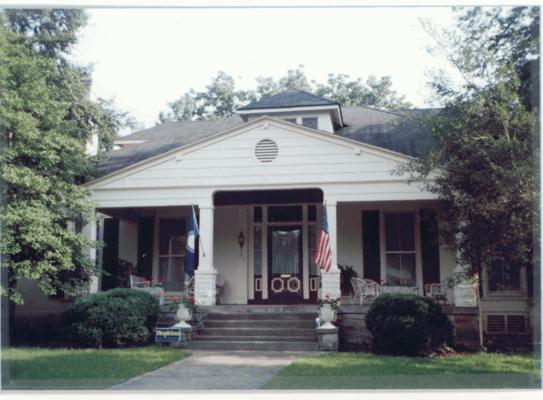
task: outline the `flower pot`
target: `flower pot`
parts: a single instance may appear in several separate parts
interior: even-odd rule
[[[320,319],[323,323],[321,327],[322,328],[335,328],[335,326],[331,323],[336,320],[336,311],[332,308],[330,304],[323,304],[320,310]]]
[[[190,320],[191,318],[191,311],[185,305],[181,303],[178,307],[176,314],[177,317],[180,322],[185,322]]]

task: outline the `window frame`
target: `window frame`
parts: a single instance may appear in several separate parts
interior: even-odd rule
[[[517,293],[522,291],[522,281],[521,283],[522,274],[520,269],[519,267],[518,274],[518,288],[510,288],[503,290],[495,290],[491,289],[490,281],[491,279],[489,273],[489,271],[487,271],[487,277],[488,293],[491,294],[508,294]],[[501,274],[502,282],[506,280],[504,278],[506,274],[505,268],[507,268],[503,264],[499,266],[501,266],[502,270],[498,272]],[[509,272],[513,272],[510,269]]]
[[[188,229],[186,217],[168,217],[159,217],[156,219],[158,223],[156,233],[157,233],[156,240],[157,245],[156,249],[157,270],[156,277],[152,278],[158,282],[160,279],[160,269],[162,260],[167,260],[168,266],[168,271],[171,271],[173,259],[177,259],[182,260],[183,266],[186,255],[186,245],[187,229]],[[168,244],[168,253],[160,253],[161,227],[163,220],[184,220],[185,231],[180,235],[174,235],[170,237]],[[172,239],[177,236],[181,238],[183,244],[179,253],[172,253]],[[182,279],[182,284],[184,284],[184,266],[183,268]],[[167,282],[160,282],[161,284],[165,286]]]
[[[494,300],[501,301],[502,299],[513,298],[528,298],[528,290],[527,273],[526,266],[521,266],[519,270],[519,289],[513,290],[508,290],[500,291],[490,290],[488,270],[486,269],[482,271],[482,281],[483,297],[489,300]]]
[[[417,287],[419,294],[423,294],[422,267],[420,229],[420,220],[419,209],[396,207],[398,208],[382,209],[379,210],[380,239],[380,275],[382,281],[386,281],[388,268],[387,267],[387,254],[415,254],[415,286],[412,287]],[[411,214],[414,218],[414,251],[388,251],[386,248],[386,230],[385,217],[390,214]]]
[[[310,129],[314,129],[318,130],[319,128],[319,120],[318,116],[303,116],[301,117],[300,118],[300,125]],[[314,127],[304,125],[304,120],[315,120],[316,124],[316,126]]]

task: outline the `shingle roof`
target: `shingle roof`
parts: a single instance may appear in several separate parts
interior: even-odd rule
[[[326,106],[324,105],[339,105],[338,103],[328,99],[304,91],[292,89],[294,90],[289,90],[270,96],[266,97],[237,109],[241,111],[246,110],[266,109],[289,107]]]
[[[105,159],[98,164],[98,175],[100,176],[114,172],[130,165],[161,154],[168,151],[205,138],[236,126],[243,124],[242,118],[236,115],[228,118],[214,120],[196,121],[189,121],[167,122],[157,126],[130,134],[122,137],[122,140],[144,140],[145,142],[125,147],[121,149],[113,151],[107,154]]]
[[[140,140],[145,142],[136,144],[108,153],[105,159],[98,164],[98,171],[100,176],[114,172],[146,159],[150,158],[232,128],[244,124],[242,118],[237,115],[227,118],[214,120],[169,122],[122,137],[122,140]],[[347,107],[342,109],[345,126],[334,133],[339,136],[380,147],[411,156],[418,156],[430,142],[430,135],[416,130],[407,116],[428,111],[426,110],[411,110],[404,112],[391,112],[364,107]]]
[[[364,107],[348,107],[342,109],[343,119],[346,126],[340,129],[336,130],[335,134],[354,140],[390,150],[414,157],[421,155],[428,147],[431,143],[431,135],[427,132],[420,131],[420,126],[416,125],[411,117],[425,113],[434,111],[429,109],[415,109],[399,112],[392,112]]]

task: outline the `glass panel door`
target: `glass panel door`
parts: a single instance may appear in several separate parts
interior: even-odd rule
[[[302,235],[302,226],[269,226],[268,231],[268,290],[270,302],[282,304],[296,304],[303,300]]]

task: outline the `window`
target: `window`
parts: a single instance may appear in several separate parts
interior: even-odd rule
[[[312,222],[316,221],[316,206],[314,205],[308,205],[308,221]]]
[[[254,239],[254,276],[262,276],[262,227],[260,223],[254,225],[254,233],[253,231]]]
[[[284,120],[287,122],[294,123],[294,124],[297,123],[297,122],[296,118],[285,118]]]
[[[415,217],[413,213],[395,213],[385,215],[385,244],[386,266],[386,281],[388,285],[407,286],[416,286],[416,261],[415,238]]]
[[[185,248],[185,219],[161,219],[159,226],[159,281],[163,284],[165,291],[181,291],[184,287],[184,270]]]
[[[306,117],[302,118],[302,125],[306,127],[314,129],[318,129],[318,118],[316,117]]]
[[[488,271],[488,287],[490,292],[505,292],[520,291],[520,268],[511,264],[503,262],[495,262]]]
[[[303,218],[302,210],[302,206],[268,206],[268,222],[301,222]]]
[[[309,241],[308,246],[309,244],[309,274],[314,276],[319,274],[319,269],[318,265],[314,262],[314,258],[316,250],[317,244],[317,234],[318,226],[315,224],[310,224],[308,227]]]

